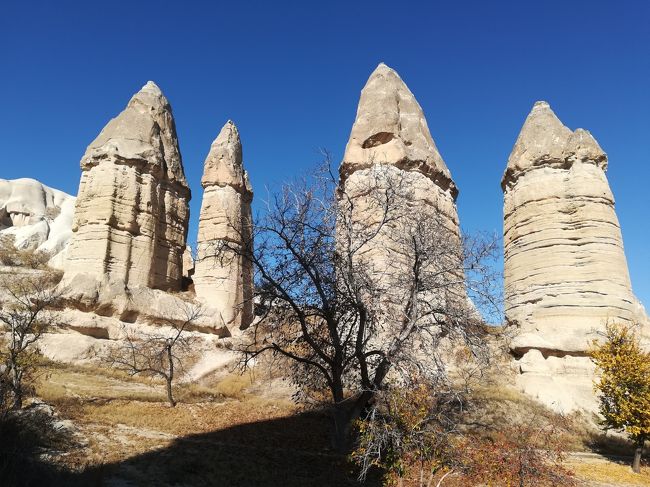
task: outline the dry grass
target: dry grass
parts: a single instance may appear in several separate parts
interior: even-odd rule
[[[217,380],[208,380],[203,384],[180,384],[175,388],[178,404],[174,409],[168,406],[163,382],[151,379],[132,377],[118,370],[89,366],[65,366],[44,361],[41,374],[36,385],[36,393],[44,401],[53,405],[62,417],[74,421],[87,442],[84,449],[68,456],[67,463],[75,470],[122,461],[153,450],[168,447],[175,438],[217,431],[237,424],[252,423],[290,416],[296,412],[296,406],[289,401],[269,400],[248,395],[245,390],[254,383],[254,375],[231,373]]]
[[[604,433],[597,425],[597,417],[578,412],[562,416],[514,388],[501,386],[487,386],[476,389],[474,399],[474,410],[470,412],[469,420],[479,427],[487,431],[510,425],[521,423],[550,424],[561,424],[561,429],[566,450],[570,452],[590,452],[594,451],[605,454],[628,455],[632,453],[633,447],[629,442],[620,436]]]
[[[119,369],[89,365],[80,366],[56,364],[44,360],[41,366],[41,371],[36,386],[38,395],[47,402],[56,403],[63,399],[75,398],[92,399],[121,399],[152,402],[162,402],[167,400],[163,381],[155,377],[132,376]],[[175,397],[182,402],[189,403],[212,401],[220,401],[226,399],[244,399],[248,394],[247,389],[255,383],[255,375],[253,371],[242,374],[236,372],[214,379],[203,380],[199,383],[174,383]]]
[[[215,386],[215,390],[220,394],[225,397],[239,399],[243,399],[246,395],[246,390],[252,386],[255,380],[254,371],[249,371],[242,374],[238,373],[231,373],[222,378]]]
[[[296,410],[291,403],[282,404],[263,400],[249,399],[245,402],[229,401],[218,403],[179,404],[173,408],[163,403],[157,403],[126,400],[114,400],[102,403],[85,403],[74,413],[77,420],[107,425],[122,425],[143,430],[149,430],[179,436],[212,431],[235,424],[253,422],[290,415]]]
[[[196,383],[178,385],[175,390],[179,403],[174,409],[168,406],[161,381],[129,376],[122,372],[102,367],[61,365],[46,363],[36,389],[39,396],[54,406],[62,417],[73,421],[84,440],[84,447],[67,454],[64,460],[71,470],[87,472],[100,478],[116,476],[127,479],[136,485],[169,485],[151,479],[169,478],[170,486],[174,477],[190,486],[194,480],[201,485],[347,485],[350,470],[341,459],[327,453],[329,419],[321,414],[304,415],[285,397],[259,394],[260,385],[271,383],[264,373],[230,374],[208,377]],[[476,423],[471,428],[498,428],[515,422],[552,420],[558,416],[513,388],[501,386],[484,386],[477,390],[477,405],[471,414]],[[640,476],[634,475],[629,467],[613,462],[572,458],[569,466],[582,480],[609,485],[650,486],[650,472],[648,466]],[[595,432],[586,419],[575,416],[569,420],[566,430],[566,443],[571,450],[584,451],[592,444]],[[336,483],[327,479],[332,475],[337,475]]]
[[[36,385],[36,394],[45,401],[54,405],[70,402],[70,400],[89,401],[118,398],[141,401],[159,402],[166,400],[163,388],[148,381],[146,382],[110,372],[97,374],[91,369],[87,370],[80,367],[68,369],[56,367],[58,368],[48,368],[38,379]]]
[[[608,485],[633,486],[650,486],[650,467],[647,466],[643,468],[640,474],[633,473],[630,466],[615,462],[609,461],[590,462],[592,461],[578,462],[572,461],[568,465],[574,472],[578,478],[585,481],[602,483]]]

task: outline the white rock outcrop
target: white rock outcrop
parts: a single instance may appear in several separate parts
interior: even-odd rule
[[[171,107],[159,88],[152,82],[148,82],[130,101],[125,110],[107,124],[96,139],[90,144],[81,160],[82,174],[72,228],[73,234],[65,266],[66,279],[71,280],[75,275],[86,274],[101,280],[121,283],[126,287],[144,287],[175,291],[181,288],[183,267],[182,262],[185,250],[188,224],[190,191],[185,178]]]
[[[598,337],[607,321],[645,325],[647,318],[632,291],[619,223],[615,212],[614,199],[606,177],[607,156],[589,132],[582,129],[572,130],[564,126],[545,102],[537,102],[528,116],[511,153],[502,182],[504,194],[504,264],[506,321],[519,327],[511,346],[513,353],[521,358],[516,365],[520,374],[518,381],[522,388],[548,405],[565,412],[576,408],[595,409],[595,400],[592,389],[593,367],[586,355],[591,342]]]
[[[51,256],[50,265],[60,267],[62,263],[62,256],[65,252],[70,238],[75,202],[75,197],[58,190],[51,188],[33,179],[25,178],[11,180],[0,179],[0,235],[10,235],[14,237],[14,243],[17,248],[24,249],[32,249],[46,252]]]
[[[202,183],[204,190],[200,214],[197,243],[197,256],[193,277],[195,291],[198,298],[219,311],[223,325],[230,329],[247,327],[253,320],[253,277],[251,264],[242,256],[241,251],[225,251],[224,242],[244,250],[252,245],[251,223],[251,203],[253,195],[247,174],[243,167],[242,146],[237,128],[232,121],[227,121],[212,144],[205,162]]]

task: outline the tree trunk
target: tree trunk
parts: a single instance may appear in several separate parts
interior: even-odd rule
[[[632,467],[633,472],[638,474],[640,471],[642,452],[644,444],[644,440],[640,440],[637,444],[637,448],[636,448],[634,457]]]
[[[169,368],[169,372],[166,376],[166,382],[167,396],[169,403],[171,407],[175,407],[176,403],[173,397],[172,388],[172,383],[174,375],[174,369],[172,352],[172,348],[169,344],[166,346],[168,359]]]
[[[14,390],[13,395],[13,400],[12,409],[15,410],[20,410],[22,407],[22,399],[23,401],[22,394],[22,393],[19,389],[18,391]]]
[[[166,388],[168,401],[171,407],[175,407],[176,403],[173,397],[172,390],[172,382],[170,378],[166,378]]]
[[[22,374],[14,364],[11,368],[12,376],[11,380],[12,382],[12,390],[13,400],[12,409],[17,410],[22,408],[23,397],[22,384]]]
[[[350,444],[349,442],[353,424],[361,415],[364,409],[373,398],[374,393],[370,391],[364,391],[359,396],[351,407],[341,404],[334,404],[334,431],[332,445],[335,451],[341,454],[347,454]]]
[[[340,404],[336,404],[333,411],[334,429],[332,440],[332,448],[338,453],[343,454],[347,453],[349,436],[351,423],[350,417],[346,407]]]

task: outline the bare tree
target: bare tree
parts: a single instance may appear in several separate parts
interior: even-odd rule
[[[483,359],[484,329],[476,310],[468,299],[469,294],[480,305],[497,302],[492,293],[490,266],[484,262],[496,254],[496,240],[462,238],[437,209],[414,205],[409,183],[391,166],[376,166],[362,186],[349,191],[338,188],[326,154],[325,166],[311,176],[283,186],[279,192],[270,194],[263,213],[252,225],[255,248],[241,248],[222,241],[220,251],[226,255],[242,253],[255,269],[258,299],[266,313],[255,323],[251,341],[241,348],[245,368],[260,354],[268,352],[289,359],[293,372],[292,376],[303,399],[315,391],[328,393],[332,403],[334,424],[333,445],[339,451],[346,450],[352,424],[370,404],[377,392],[386,386],[389,377],[403,385],[416,375],[436,385],[447,376],[442,343],[454,343],[468,347],[472,355]]]
[[[60,281],[61,274],[50,271],[7,275],[0,276],[0,330],[7,332],[0,348],[0,358],[2,370],[5,379],[0,387],[4,387],[10,394],[13,409],[21,409],[26,385],[37,366],[39,353],[38,342],[44,332],[53,326],[56,316],[54,310],[59,304],[62,291],[54,286]]]
[[[126,330],[121,346],[111,350],[102,358],[105,363],[125,371],[130,375],[140,375],[162,378],[165,382],[167,398],[171,408],[176,405],[172,388],[174,381],[183,371],[184,359],[190,350],[193,339],[186,334],[195,326],[196,322],[202,315],[202,309],[200,305],[184,302],[178,309],[179,319],[166,318],[158,325],[164,325],[156,332],[149,332]]]

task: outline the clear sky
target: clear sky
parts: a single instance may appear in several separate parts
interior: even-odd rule
[[[280,182],[318,162],[318,147],[328,148],[339,162],[354,118],[359,93],[372,70],[382,61],[397,70],[423,107],[433,136],[460,190],[458,205],[463,227],[502,234],[502,194],[499,183],[509,154],[527,113],[537,99],[547,100],[563,122],[572,129],[582,127],[591,131],[610,157],[609,180],[615,196],[635,293],[650,307],[650,2],[646,0],[432,1],[212,1],[4,1],[0,9],[0,178],[32,177],[74,195],[78,190],[80,156],[109,119],[117,114],[147,80],[155,80],[169,99],[174,111],[185,168],[193,193],[189,242],[195,241],[201,195],[200,178],[208,148],[227,118],[236,121],[243,139],[245,163],[259,199],[266,185]]]

